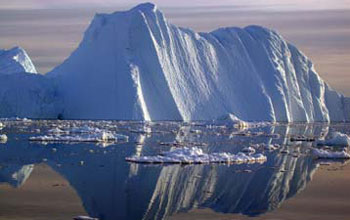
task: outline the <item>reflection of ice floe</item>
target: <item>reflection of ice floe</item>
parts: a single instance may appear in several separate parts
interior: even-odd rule
[[[34,165],[30,164],[32,165],[27,165],[23,166],[20,170],[12,174],[13,181],[14,180],[17,184],[17,186],[19,186],[23,184],[29,177],[34,168]]]
[[[350,138],[345,134],[338,132],[332,132],[331,134],[330,132],[329,138],[324,140],[319,140],[317,141],[317,145],[321,145],[336,146],[349,146],[350,144]]]
[[[89,216],[101,219],[166,219],[173,214],[199,208],[209,208],[217,212],[230,213],[241,213],[245,215],[258,215],[277,208],[286,200],[302,190],[310,180],[319,160],[314,160],[308,152],[312,144],[308,142],[296,143],[289,143],[290,138],[273,138],[277,133],[284,137],[292,137],[290,135],[319,136],[321,126],[306,128],[280,126],[271,128],[261,127],[243,131],[251,137],[234,136],[229,140],[228,135],[237,130],[231,126],[202,125],[198,123],[194,125],[181,122],[158,122],[152,125],[152,136],[129,133],[130,129],[136,129],[144,125],[136,122],[112,122],[72,121],[46,122],[40,121],[37,127],[44,132],[56,127],[63,131],[70,131],[69,135],[87,135],[95,132],[73,133],[71,128],[77,128],[87,126],[105,131],[128,134],[131,141],[122,145],[123,147],[112,147],[105,150],[84,144],[77,144],[73,147],[63,145],[43,148],[34,143],[27,147],[18,148],[18,142],[26,146],[27,141],[15,142],[17,136],[11,134],[10,146],[0,148],[0,160],[7,162],[13,160],[28,164],[44,161],[66,178],[79,195]],[[184,144],[188,147],[192,147],[191,143],[206,143],[203,147],[204,152],[228,152],[236,154],[244,148],[251,146],[259,152],[263,151],[268,160],[262,165],[257,163],[251,164],[240,164],[229,166],[213,164],[195,165],[173,165],[169,166],[147,165],[125,162],[125,158],[131,156],[156,155],[161,151],[167,151],[172,148],[173,143]],[[176,132],[162,134],[154,133],[163,130]],[[290,154],[283,154],[277,153],[288,150]],[[195,130],[202,130],[200,135],[196,134]],[[295,151],[298,157],[292,157]],[[56,132],[63,136],[68,134]],[[35,126],[37,121],[32,121]]]
[[[291,142],[298,142],[300,141],[311,142],[315,141],[315,138],[313,137],[307,137],[303,135],[294,135],[296,136],[292,136],[290,139]]]
[[[317,158],[318,159],[350,159],[350,154],[345,151],[346,150],[340,151],[334,151],[319,149],[313,149],[312,152],[313,157]]]
[[[143,126],[142,128],[134,129],[129,129],[129,131],[133,133],[144,134],[151,134],[152,132],[152,131],[151,127],[147,126]]]
[[[233,132],[230,134],[230,138],[234,138],[235,136],[252,137],[265,137],[269,138],[278,139],[280,138],[280,134],[271,134],[263,132],[253,132],[248,130],[246,131]]]
[[[145,163],[181,163],[185,164],[200,163],[249,163],[262,162],[266,161],[266,156],[259,154],[251,155],[247,155],[241,152],[237,154],[225,153],[226,152],[220,153],[214,153],[210,154],[204,153],[202,149],[195,147],[189,148],[186,147],[182,148],[178,148],[160,155],[154,156],[137,156],[127,157],[126,161],[132,162]]]
[[[128,141],[128,136],[119,134],[115,134],[108,132],[103,131],[103,132],[98,133],[94,134],[66,135],[61,135],[57,134],[49,135],[38,136],[30,137],[29,140],[32,141],[54,142],[105,142],[124,141]]]

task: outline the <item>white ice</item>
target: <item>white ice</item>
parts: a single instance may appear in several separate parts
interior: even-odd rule
[[[29,140],[31,141],[52,142],[103,142],[128,141],[128,136],[119,134],[114,134],[109,132],[103,131],[102,132],[83,134],[75,134],[71,135],[65,134],[63,135],[57,134],[38,136],[30,137]]]
[[[253,154],[257,151],[252,147],[246,147],[242,149],[242,152],[250,154]]]
[[[338,132],[332,132],[329,136],[329,138],[327,139],[321,139],[316,142],[318,146],[319,145],[338,146],[350,146],[350,139],[348,135]]]
[[[315,158],[322,159],[350,159],[350,154],[344,150],[342,151],[332,151],[320,149],[316,149],[316,148],[312,150],[312,154]]]
[[[275,31],[258,26],[220,28],[208,33],[197,33],[189,29],[178,27],[170,23],[156,6],[150,3],[137,6],[128,11],[118,12],[110,14],[97,14],[86,31],[78,48],[61,64],[45,75],[37,74],[32,62],[23,49],[17,48],[8,51],[0,50],[0,117],[9,117],[13,116],[35,118],[146,120],[216,120],[223,117],[238,122],[238,126],[245,126],[247,121],[301,121],[305,122],[322,121],[339,121],[350,120],[350,99],[335,91],[318,75],[311,60]]]
[[[231,115],[240,120],[249,121],[341,121],[349,119],[350,100],[330,88],[317,73],[311,61],[300,51],[275,31],[258,26],[221,28],[209,33],[197,33],[189,29],[178,27],[170,23],[156,6],[147,2],[127,11],[108,14],[97,14],[88,28],[80,45],[64,63],[47,75],[57,82],[59,93],[63,98],[63,118],[78,118],[142,120],[215,120],[223,116],[231,120]]]
[[[256,162],[261,163],[266,161],[267,157],[261,154],[248,155],[241,152],[237,154],[225,153],[226,152],[218,153],[212,153],[210,154],[204,153],[202,149],[197,147],[187,148],[186,146],[181,148],[177,148],[168,152],[166,152],[160,155],[154,156],[137,156],[127,157],[126,161],[132,162],[143,163],[182,163],[186,164],[207,163],[254,163]]]
[[[4,134],[0,134],[0,143],[6,143],[8,139],[7,135]]]

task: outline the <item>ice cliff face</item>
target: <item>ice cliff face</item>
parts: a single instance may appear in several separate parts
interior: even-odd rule
[[[331,89],[318,75],[309,59],[275,32],[258,26],[251,26],[244,28],[222,28],[209,33],[198,33],[170,24],[159,10],[153,4],[148,3],[137,6],[129,11],[96,15],[77,50],[61,65],[48,75],[57,78],[65,101],[64,118],[83,118],[157,120],[171,119],[176,120],[194,120],[213,119],[231,113],[244,120],[291,121],[339,121],[347,119],[346,99]]]
[[[60,99],[56,95],[55,88],[52,80],[48,79],[42,75],[38,74],[31,60],[27,54],[23,49],[16,47],[9,50],[0,50],[0,117],[19,117],[42,118],[56,118],[59,113],[59,108],[57,105]]]
[[[258,26],[251,26],[244,28],[222,28],[209,33],[196,33],[188,29],[177,27],[169,23],[155,5],[146,2],[128,11],[109,14],[97,14],[88,28],[80,45],[66,61],[46,75],[57,87],[57,94],[63,102],[58,111],[65,119],[123,119],[146,120],[205,120],[218,119],[225,115],[232,114],[243,120],[250,121],[337,121],[349,120],[350,100],[342,95],[332,90],[317,74],[311,61],[297,49],[275,32]],[[23,68],[29,65],[21,63]]]
[[[37,72],[32,62],[27,53],[23,49],[18,47],[14,47],[14,48],[7,50],[1,50],[0,48],[0,74],[8,74],[25,72],[32,73],[37,73]]]

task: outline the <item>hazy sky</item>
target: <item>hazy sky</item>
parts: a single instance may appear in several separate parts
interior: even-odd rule
[[[341,9],[350,8],[350,0],[154,0],[153,2],[162,7],[169,6],[223,6],[232,5],[241,6],[268,7],[274,9],[297,9]],[[12,8],[16,9],[23,8],[42,8],[60,8],[83,7],[110,6],[131,5],[145,1],[133,0],[1,0],[1,8]]]
[[[336,89],[350,96],[350,4],[350,0],[254,0],[159,0],[154,1],[165,14],[169,21],[177,25],[191,28],[197,31],[210,31],[222,26],[236,26],[241,27],[253,24],[262,25],[276,30],[283,35],[286,39],[294,44],[313,60],[319,74]],[[46,73],[59,64],[77,47],[87,26],[96,12],[111,12],[125,9],[143,1],[129,0],[0,0],[0,48],[8,48],[18,45],[26,49],[40,73]]]

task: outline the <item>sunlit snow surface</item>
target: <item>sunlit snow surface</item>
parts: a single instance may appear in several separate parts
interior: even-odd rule
[[[238,213],[250,216],[257,216],[276,209],[286,200],[301,192],[305,188],[320,165],[325,163],[323,157],[315,157],[314,149],[324,150],[328,152],[347,152],[348,146],[317,146],[317,140],[331,137],[333,132],[350,133],[350,124],[275,124],[267,123],[251,124],[247,127],[238,127],[226,121],[175,122],[171,121],[148,122],[132,121],[78,121],[36,120],[13,118],[0,121],[3,125],[1,133],[8,137],[7,143],[0,143],[0,182],[15,187],[23,186],[37,165],[44,163],[68,181],[80,198],[87,213],[76,213],[105,220],[124,219],[167,219],[174,214],[200,208],[207,208],[219,213]],[[62,141],[30,141],[30,137],[51,136],[80,136],[96,134],[102,132],[128,136],[128,141],[115,141],[111,143]],[[207,163],[210,156],[225,155],[240,155],[242,151],[247,157],[259,154],[267,158],[261,163]],[[174,153],[188,161],[203,157],[200,163],[177,164],[170,163],[150,164],[127,162],[125,158],[156,158],[160,156],[173,156]],[[340,167],[348,160],[326,156],[327,163],[338,163]]]
[[[258,26],[220,28],[208,33],[197,33],[189,29],[178,27],[167,20],[165,15],[152,4],[146,2],[127,11],[96,15],[87,29],[79,46],[63,63],[47,74],[48,77],[57,82],[59,94],[63,96],[63,117],[69,119],[87,119],[156,120],[212,120],[217,119],[253,121],[340,121],[349,120],[350,100],[332,89],[317,73],[312,62],[300,51],[275,31]]]

